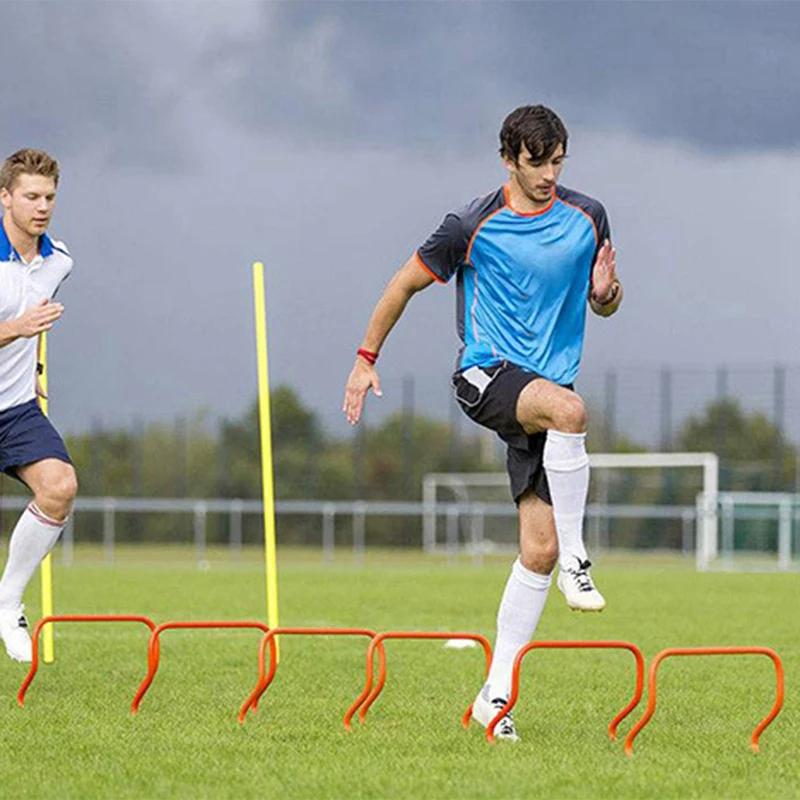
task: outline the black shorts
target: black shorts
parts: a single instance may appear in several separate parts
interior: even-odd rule
[[[517,401],[522,390],[532,381],[541,376],[504,361],[499,365],[487,368],[473,367],[454,373],[452,380],[456,398],[464,412],[475,422],[494,431],[507,444],[507,470],[510,478],[513,500],[518,504],[523,494],[531,487],[538,497],[547,503],[552,504],[543,462],[543,454],[547,431],[527,434],[518,421],[516,415]]]

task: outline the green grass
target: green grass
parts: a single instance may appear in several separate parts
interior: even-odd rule
[[[532,653],[527,659],[516,717],[522,744],[487,746],[477,726],[464,733],[458,719],[482,683],[482,656],[479,650],[445,650],[440,642],[387,642],[389,679],[365,726],[345,733],[340,718],[361,688],[365,640],[284,637],[276,680],[264,696],[260,710],[240,728],[234,715],[254,683],[258,632],[170,631],[163,636],[161,668],[136,717],[128,709],[145,669],[146,631],[142,625],[62,624],[57,633],[57,662],[41,669],[21,710],[14,701],[25,667],[0,661],[0,709],[4,730],[0,746],[0,784],[5,797],[269,797],[484,797],[797,797],[800,776],[796,751],[800,733],[794,687],[800,664],[796,614],[800,575],[698,574],[679,560],[600,559],[595,574],[610,604],[602,615],[573,615],[553,590],[537,639],[627,639],[641,646],[647,660],[666,646],[760,644],[774,647],[783,658],[788,681],[785,709],[763,736],[760,756],[749,753],[750,730],[771,706],[775,687],[771,661],[762,657],[677,658],[662,665],[657,715],[638,738],[633,759],[606,738],[605,727],[633,692],[633,660],[627,652],[557,651]],[[471,630],[492,637],[497,602],[506,578],[509,559],[492,559],[482,571],[461,562],[453,568],[409,554],[397,558],[377,553],[360,569],[344,559],[324,568],[317,557],[281,553],[281,623],[302,626],[330,625],[396,629]],[[264,576],[257,556],[232,564],[211,554],[211,569],[190,567],[185,551],[120,551],[117,565],[109,568],[79,552],[73,568],[56,567],[56,604],[61,613],[145,613],[158,622],[170,619],[244,619],[264,616]],[[33,590],[28,598],[32,620],[38,613]],[[643,705],[621,727],[625,734]]]

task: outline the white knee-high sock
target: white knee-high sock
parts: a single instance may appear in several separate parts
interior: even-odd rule
[[[559,548],[559,564],[561,568],[575,567],[575,557],[584,562],[588,558],[583,539],[583,525],[589,481],[589,461],[585,445],[586,433],[567,433],[548,429],[544,451],[544,464],[552,502]]]
[[[485,699],[491,700],[497,697],[509,698],[511,681],[514,660],[519,650],[531,641],[545,605],[551,582],[551,576],[538,574],[525,568],[518,558],[514,563],[499,607],[497,621],[497,634],[490,671],[483,691]]]
[[[47,518],[32,501],[20,517],[12,533],[9,544],[9,554],[0,584],[0,609],[15,609],[21,604],[24,591],[39,565],[55,544],[67,520],[58,521]]]

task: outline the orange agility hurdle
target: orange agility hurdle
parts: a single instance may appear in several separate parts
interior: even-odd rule
[[[42,618],[35,626],[32,637],[32,660],[30,669],[26,677],[23,681],[18,692],[17,699],[19,707],[23,706],[26,693],[38,670],[39,662],[39,636],[42,629],[46,624],[58,622],[139,622],[145,624],[152,632],[156,627],[155,623],[148,617],[139,615],[50,615]],[[148,667],[150,656],[150,650],[148,646]]]
[[[141,702],[153,681],[159,666],[160,658],[159,636],[166,630],[179,629],[227,629],[231,628],[242,629],[259,629],[266,633],[270,631],[268,625],[259,621],[174,621],[160,624],[152,631],[148,646],[148,672],[141,684],[131,705],[131,713],[137,713]]]
[[[515,658],[512,675],[512,682],[511,693],[508,701],[487,726],[485,737],[488,742],[494,742],[494,730],[504,716],[511,711],[517,701],[519,693],[519,677],[522,661],[528,653],[535,649],[625,649],[633,653],[636,663],[636,684],[633,698],[614,718],[608,728],[609,738],[615,739],[618,725],[636,706],[642,697],[644,681],[644,660],[640,649],[632,643],[621,641],[534,641],[520,649]],[[465,729],[469,722],[469,716],[465,716],[463,721]]]
[[[361,628],[301,628],[279,627],[271,630],[262,637],[259,647],[258,678],[256,686],[240,708],[238,719],[240,723],[244,722],[248,709],[257,710],[259,700],[273,680],[277,667],[277,653],[273,641],[277,635],[326,635],[343,636],[362,635],[373,639],[378,635],[374,630]],[[266,647],[270,645],[270,662],[268,675],[266,673]],[[379,648],[379,663],[384,663],[385,655],[382,644]]]
[[[747,655],[751,654],[766,655],[773,661],[776,672],[776,698],[771,711],[756,727],[751,735],[750,746],[754,753],[759,753],[759,738],[764,729],[772,722],[782,708],[784,695],[784,669],[780,658],[774,650],[764,647],[702,647],[700,648],[668,648],[658,653],[650,665],[648,676],[648,703],[644,714],[631,730],[625,741],[625,751],[628,756],[633,755],[633,743],[636,736],[649,721],[655,712],[657,693],[656,688],[658,667],[662,661],[671,656],[724,655]]]
[[[386,681],[386,663],[385,654],[379,658],[378,671],[378,679],[373,690],[374,657],[376,649],[382,648],[383,641],[389,639],[463,639],[476,641],[483,646],[485,657],[485,674],[488,674],[492,658],[492,648],[487,638],[479,634],[471,633],[423,632],[400,632],[396,631],[381,633],[374,637],[368,648],[366,658],[366,681],[361,693],[345,714],[343,722],[346,729],[350,731],[352,717],[359,708],[359,721],[364,725],[367,712],[382,690]],[[471,702],[462,719],[462,723],[470,718],[472,710]]]

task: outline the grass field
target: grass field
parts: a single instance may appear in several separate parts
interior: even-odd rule
[[[764,656],[669,660],[661,669],[658,712],[637,740],[634,758],[625,757],[621,742],[608,742],[604,728],[632,694],[632,659],[627,652],[537,652],[528,657],[516,716],[522,744],[488,746],[476,725],[464,733],[458,719],[482,683],[481,651],[444,649],[441,642],[388,642],[388,685],[370,712],[366,726],[345,733],[340,719],[362,686],[365,640],[284,638],[276,680],[244,727],[236,724],[236,710],[254,684],[258,632],[176,631],[165,633],[160,671],[137,716],[129,714],[130,703],[145,670],[146,630],[136,625],[63,624],[57,632],[57,662],[41,669],[21,710],[14,699],[26,667],[0,660],[3,731],[0,753],[2,795],[8,797],[266,797],[517,797],[797,797],[800,787],[797,743],[800,739],[795,682],[800,666],[796,613],[800,575],[698,574],[680,561],[600,558],[595,575],[610,604],[602,615],[571,614],[554,590],[536,638],[628,639],[641,647],[647,660],[665,646],[759,644],[774,647],[785,661],[787,694],[784,710],[763,736],[761,755],[750,754],[749,733],[773,702],[775,672]],[[281,623],[290,626],[362,626],[377,629],[471,630],[492,637],[496,605],[506,578],[509,559],[493,560],[479,571],[466,564],[450,568],[415,555],[370,557],[362,568],[342,562],[324,568],[315,557],[280,553]],[[235,565],[213,558],[210,569],[200,570],[175,552],[128,551],[112,569],[81,556],[70,569],[56,567],[56,603],[60,613],[144,613],[155,619],[264,618],[264,571],[255,557]],[[39,613],[34,591],[27,598],[32,621]],[[624,736],[642,705],[621,727]]]

